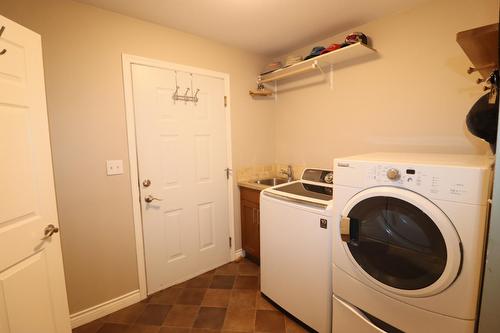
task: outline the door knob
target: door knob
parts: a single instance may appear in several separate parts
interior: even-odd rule
[[[49,224],[44,230],[44,237],[40,240],[46,240],[52,237],[52,235],[59,232],[59,228],[54,226],[53,224]]]
[[[161,201],[163,200],[158,198],[157,198],[151,195],[147,195],[146,197],[145,195],[145,202],[150,203],[154,201],[154,200]]]
[[[151,181],[149,179],[145,179],[142,184],[143,184],[144,187],[149,187],[151,185]]]

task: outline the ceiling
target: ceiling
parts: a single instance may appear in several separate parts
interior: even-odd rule
[[[406,9],[429,0],[262,0],[78,0],[78,1],[144,20],[149,21],[231,45],[256,53],[269,56],[278,55],[321,39],[349,29],[386,15]]]

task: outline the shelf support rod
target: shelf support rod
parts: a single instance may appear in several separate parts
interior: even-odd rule
[[[315,61],[314,62],[312,66],[317,69],[323,74],[325,74],[322,68],[319,64],[317,60]]]

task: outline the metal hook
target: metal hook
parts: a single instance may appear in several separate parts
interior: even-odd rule
[[[498,70],[495,70],[494,72],[493,70],[489,77],[486,81],[492,85],[498,87]]]
[[[190,88],[186,88],[186,93],[185,91],[184,97],[187,97],[188,91],[189,93]]]
[[[193,99],[196,104],[198,101],[198,94],[200,90],[201,89],[197,89],[195,94],[194,95]]]
[[[176,99],[177,101],[179,87],[177,84],[176,87],[175,91],[172,96],[172,98],[175,105]]]
[[[0,29],[0,37],[1,37],[5,29],[5,26],[2,26]],[[0,50],[0,55],[4,55],[7,51],[8,50],[4,48],[1,52]]]
[[[495,104],[496,102],[498,91],[496,87],[494,86],[493,85],[489,93],[489,97],[488,100],[489,104]]]

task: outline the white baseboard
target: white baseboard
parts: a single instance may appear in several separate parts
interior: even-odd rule
[[[234,257],[236,261],[238,259],[245,256],[244,250],[243,249],[239,249],[234,251]]]
[[[131,305],[136,303],[141,300],[139,289],[131,292],[89,308],[70,315],[71,327],[74,328],[81,326],[88,323]]]
[[[136,290],[131,292],[89,308],[70,315],[71,327],[74,328],[81,326],[88,323],[131,305],[141,301],[140,290]],[[233,258],[238,259],[245,256],[244,250],[239,249],[234,251]]]

